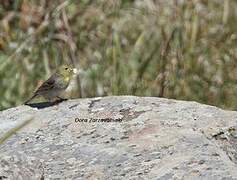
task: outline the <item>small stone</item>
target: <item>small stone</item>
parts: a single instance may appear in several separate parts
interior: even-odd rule
[[[110,140],[112,141],[117,140],[113,137],[111,137]]]
[[[133,156],[136,157],[143,155],[140,153],[136,154]]]
[[[221,156],[217,153],[213,153],[212,156]]]
[[[128,139],[130,137],[126,136],[123,136],[119,139]]]
[[[204,164],[205,162],[205,160],[201,160],[197,163],[200,164]]]
[[[117,163],[116,166],[117,167],[121,166],[121,163]]]
[[[75,163],[76,159],[77,158],[71,158],[67,160],[67,164],[68,163],[71,165]]]
[[[125,176],[126,174],[125,173],[121,173],[120,176]]]

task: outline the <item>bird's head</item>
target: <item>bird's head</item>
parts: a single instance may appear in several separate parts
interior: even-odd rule
[[[74,67],[74,70],[71,66],[67,65],[62,65],[58,68],[57,73],[58,73],[64,77],[65,79],[65,80],[69,81],[72,77],[75,72],[76,69]]]

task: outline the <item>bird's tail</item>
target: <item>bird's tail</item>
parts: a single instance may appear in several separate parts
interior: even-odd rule
[[[37,92],[36,94],[34,94],[31,98],[24,102],[25,105],[29,104],[27,103],[29,102],[37,96],[38,96]]]

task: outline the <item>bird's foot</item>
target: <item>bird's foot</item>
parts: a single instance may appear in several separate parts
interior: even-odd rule
[[[57,98],[56,102],[60,102],[68,100],[68,99],[57,96]]]

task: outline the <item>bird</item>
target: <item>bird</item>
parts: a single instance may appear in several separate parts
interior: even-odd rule
[[[26,105],[32,100],[37,97],[40,96],[44,97],[46,100],[50,101],[50,102],[56,98],[60,100],[66,100],[60,97],[60,96],[67,88],[73,76],[76,72],[76,69],[68,65],[61,65],[46,81],[42,83],[38,89],[36,90],[31,98],[24,102]]]

